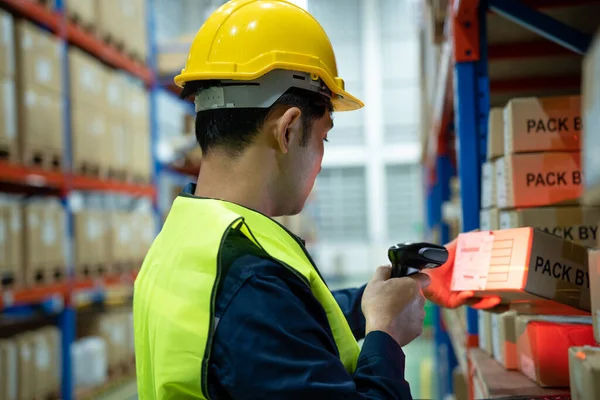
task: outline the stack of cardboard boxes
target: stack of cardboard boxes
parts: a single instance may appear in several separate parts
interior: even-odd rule
[[[99,36],[111,44],[131,55],[139,61],[145,63],[147,56],[146,0],[130,0],[126,1],[116,0],[72,0],[66,2],[66,10],[69,17],[84,29]]]
[[[15,47],[17,71],[17,81],[16,88],[19,120],[18,129],[22,161],[25,165],[35,165],[45,168],[58,169],[62,167],[64,120],[63,87],[61,45],[59,40],[56,36],[37,27],[31,23],[18,19],[15,23]]]
[[[580,96],[565,96],[560,97],[512,99],[503,110],[491,109],[489,123],[488,160],[482,168],[482,200],[481,229],[504,229],[527,226],[536,227],[586,246],[594,246],[600,217],[600,208],[578,206],[583,186],[583,176],[580,159],[582,124]]]
[[[74,213],[75,225],[75,267],[77,276],[84,278],[95,278],[111,274],[121,274],[139,268],[154,238],[155,226],[154,217],[150,211],[128,211],[81,208]]]
[[[82,174],[147,183],[150,179],[151,161],[148,92],[138,83],[106,67],[97,60],[77,48],[71,47],[69,51],[70,75],[71,81],[73,162],[75,171]]]
[[[54,327],[45,327],[38,330],[22,333],[8,339],[0,340],[0,366],[3,372],[0,376],[0,398],[8,400],[54,398],[60,393],[60,367],[61,363],[60,338],[60,331]]]
[[[58,199],[50,198],[33,198],[22,203],[23,220],[22,218],[23,233],[22,237],[23,243],[23,270],[25,283],[31,286],[51,283],[64,280],[66,276],[67,259],[65,211]]]

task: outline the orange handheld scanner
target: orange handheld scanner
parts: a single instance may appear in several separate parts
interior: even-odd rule
[[[392,265],[392,278],[405,277],[420,272],[424,269],[433,268],[437,268],[446,262],[448,258],[448,252],[445,247],[429,243],[420,242],[422,243],[410,243],[398,244],[389,248],[388,253],[388,257]]]

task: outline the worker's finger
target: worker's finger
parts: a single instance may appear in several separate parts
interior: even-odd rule
[[[391,266],[382,266],[378,267],[372,279],[372,281],[384,281],[390,279],[392,270]]]
[[[487,309],[492,308],[500,304],[501,302],[501,298],[497,296],[489,296],[491,297],[480,298],[478,299],[474,298],[471,300],[477,300],[479,301],[474,301],[470,306],[475,309]]]
[[[431,282],[431,279],[429,275],[422,273],[418,273],[416,274],[410,275],[409,278],[411,278],[415,280],[419,285],[421,289],[423,289],[429,286]]]

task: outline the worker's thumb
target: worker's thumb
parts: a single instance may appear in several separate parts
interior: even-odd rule
[[[372,281],[384,281],[390,279],[392,270],[391,266],[382,266],[378,267],[372,279]]]

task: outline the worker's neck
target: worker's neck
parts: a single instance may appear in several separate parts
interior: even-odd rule
[[[219,154],[211,154],[203,158],[200,172],[197,181],[196,196],[223,200],[238,204],[257,211],[269,216],[273,215],[274,205],[270,195],[270,169],[267,163],[268,158],[251,151],[246,151],[243,156],[235,160]]]

